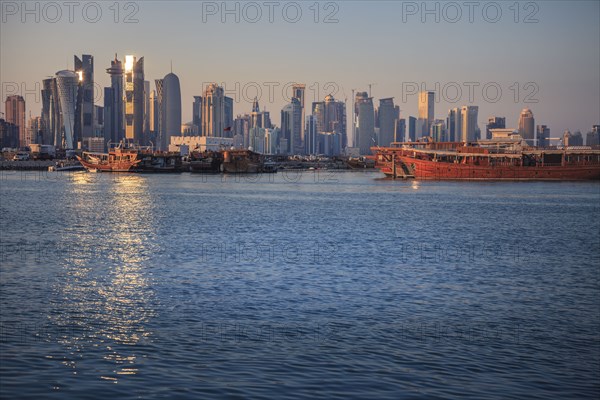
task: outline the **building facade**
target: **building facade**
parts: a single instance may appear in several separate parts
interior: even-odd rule
[[[18,133],[18,147],[27,146],[26,115],[26,106],[24,98],[18,95],[11,95],[6,98],[5,105],[5,118],[6,122],[10,123],[17,127]]]

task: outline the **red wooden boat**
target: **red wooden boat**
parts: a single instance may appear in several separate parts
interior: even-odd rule
[[[589,147],[559,148],[539,148],[524,146],[519,142],[482,141],[473,144],[442,142],[418,142],[392,143],[390,148],[372,148],[376,156],[376,167],[389,177],[406,179],[410,178],[432,180],[600,180],[600,150],[594,150]]]
[[[99,172],[128,172],[132,171],[134,167],[140,163],[142,159],[138,157],[138,151],[118,148],[116,148],[106,153],[99,153],[83,152],[81,157],[77,156],[78,159],[83,166],[88,170]]]

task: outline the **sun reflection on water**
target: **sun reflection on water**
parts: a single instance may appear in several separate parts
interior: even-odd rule
[[[99,378],[115,382],[127,375],[138,374],[137,358],[144,354],[144,347],[151,343],[152,332],[147,329],[148,322],[155,316],[153,283],[148,272],[148,261],[152,252],[154,232],[152,203],[146,178],[134,175],[115,176],[107,175],[90,179],[82,174],[73,179],[71,194],[67,203],[73,217],[64,230],[62,240],[70,245],[61,260],[62,278],[55,284],[56,306],[51,318],[56,327],[69,327],[58,337],[58,341],[68,353],[63,359],[76,372],[80,363],[100,358],[109,363],[102,363],[106,368],[99,371]]]

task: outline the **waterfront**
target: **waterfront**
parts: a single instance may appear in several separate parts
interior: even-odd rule
[[[598,182],[428,182],[383,180],[379,172],[289,171],[267,175],[215,176],[183,174],[175,176],[83,173],[61,174],[10,171],[0,174],[1,267],[0,274],[0,397],[5,398],[191,397],[314,398],[596,398],[600,390],[600,313],[599,255],[600,235],[600,187]]]

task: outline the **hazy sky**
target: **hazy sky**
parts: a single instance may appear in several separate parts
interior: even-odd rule
[[[155,1],[121,2],[116,8],[113,1],[77,2],[70,23],[69,2],[27,2],[31,13],[23,15],[23,2],[2,2],[0,37],[0,79],[2,83],[2,99],[16,90],[26,97],[28,114],[40,115],[41,101],[34,93],[43,78],[67,67],[73,68],[73,55],[92,54],[95,58],[95,79],[99,87],[108,86],[109,78],[105,71],[115,54],[144,56],[146,81],[161,78],[170,71],[170,61],[182,84],[183,121],[191,120],[192,96],[202,94],[203,83],[214,81],[225,84],[227,93],[236,99],[235,114],[249,112],[257,87],[261,89],[260,105],[271,111],[273,121],[279,124],[280,110],[287,100],[283,90],[287,83],[298,82],[307,84],[307,104],[332,92],[337,99],[351,99],[351,90],[368,91],[367,83],[373,83],[372,94],[374,98],[394,97],[404,117],[417,114],[416,87],[424,84],[426,89],[439,91],[434,115],[445,119],[449,108],[469,104],[479,105],[479,124],[482,129],[490,115],[506,116],[508,127],[516,127],[519,113],[523,107],[532,108],[537,124],[548,124],[554,138],[566,129],[587,131],[600,122],[600,1],[549,1],[527,2],[473,2],[427,2],[426,7],[431,13],[424,13],[422,2],[383,1],[291,2],[227,2],[226,7],[233,13],[223,14],[224,3],[192,1],[175,2]],[[103,105],[100,92],[96,104]]]

